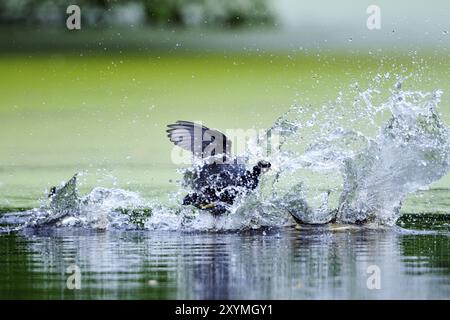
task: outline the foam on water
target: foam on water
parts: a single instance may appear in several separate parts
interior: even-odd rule
[[[398,83],[385,103],[373,104],[373,96],[381,92],[372,88],[358,93],[350,108],[340,94],[336,101],[317,109],[294,105],[267,130],[265,135],[250,142],[246,157],[250,165],[263,157],[273,163],[271,173],[264,176],[257,189],[240,197],[225,215],[213,216],[208,212],[175,203],[169,207],[157,201],[145,199],[137,193],[120,189],[96,188],[83,197],[78,196],[76,175],[62,187],[50,202],[25,213],[4,215],[0,224],[9,225],[2,230],[9,230],[10,226],[35,227],[50,226],[63,227],[83,227],[99,229],[194,230],[236,230],[286,226],[293,223],[292,216],[298,221],[311,224],[321,224],[333,221],[344,223],[367,223],[392,226],[400,216],[401,203],[407,194],[425,188],[448,173],[450,168],[450,139],[448,129],[439,118],[437,108],[441,95],[440,91],[432,92],[403,91]],[[268,140],[276,134],[279,138],[279,148],[268,155],[263,152],[267,149]],[[377,119],[384,118],[384,124],[377,127]]]

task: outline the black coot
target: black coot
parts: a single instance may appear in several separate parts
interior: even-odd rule
[[[194,192],[186,195],[183,201],[183,205],[192,205],[201,209],[206,209],[218,214],[226,212],[228,206],[232,205],[237,196],[248,191],[256,188],[259,182],[259,176],[271,167],[270,163],[266,161],[260,161],[249,171],[239,158],[234,158],[230,156],[231,142],[225,135],[220,132],[189,121],[178,121],[174,124],[169,124],[167,130],[169,139],[176,145],[193,152],[194,156],[198,157],[204,160],[201,165],[197,166],[186,172],[185,177],[185,183],[192,188]]]

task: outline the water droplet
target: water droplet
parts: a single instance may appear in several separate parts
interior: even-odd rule
[[[154,279],[152,279],[148,281],[148,285],[151,287],[156,287],[158,285],[158,281]]]

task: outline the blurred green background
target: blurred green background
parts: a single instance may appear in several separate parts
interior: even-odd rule
[[[414,5],[404,1],[395,2],[381,1],[382,30],[368,30],[366,25],[368,1],[347,1],[345,5],[329,1],[312,4],[305,1],[236,0],[162,1],[23,1],[2,0],[0,6],[0,206],[4,212],[12,208],[36,206],[46,189],[80,171],[89,173],[82,178],[82,192],[99,185],[124,187],[165,201],[168,192],[177,190],[175,181],[180,176],[170,158],[172,147],[165,134],[165,125],[178,120],[201,120],[209,126],[219,128],[267,128],[294,103],[319,106],[335,99],[340,91],[348,91],[351,84],[359,82],[363,88],[376,74],[397,73],[414,75],[404,85],[411,90],[443,89],[444,93],[440,108],[443,119],[450,124],[450,100],[448,96],[450,69],[448,24],[449,3],[440,0]],[[82,29],[75,31],[66,30],[66,9],[69,4],[77,4],[81,7]],[[448,177],[435,184],[434,188],[448,188],[450,184]]]

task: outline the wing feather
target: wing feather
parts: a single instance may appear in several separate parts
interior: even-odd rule
[[[220,131],[214,130],[200,124],[189,121],[184,121],[180,120],[175,123],[169,124],[167,129],[168,137],[174,144],[184,149],[192,152],[196,156],[203,156],[204,151],[211,143],[217,139],[219,139],[219,143],[222,142],[222,152],[228,154],[231,150],[231,141],[222,133]]]

